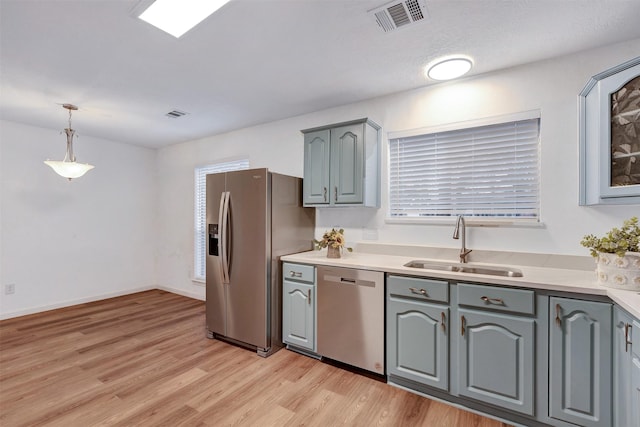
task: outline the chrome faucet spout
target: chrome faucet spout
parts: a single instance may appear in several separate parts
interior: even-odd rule
[[[453,234],[453,239],[460,239],[461,241],[461,248],[459,256],[460,258],[460,263],[467,263],[467,256],[473,251],[466,248],[466,226],[464,218],[461,214],[457,218],[457,219]],[[460,238],[461,234],[461,239]]]

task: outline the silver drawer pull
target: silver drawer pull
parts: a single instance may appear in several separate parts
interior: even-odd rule
[[[486,296],[482,296],[481,299],[482,300],[486,303],[493,304],[504,305],[504,303],[503,299],[499,298],[491,298]]]
[[[302,277],[302,272],[289,271],[291,272],[289,273],[291,277]]]
[[[428,297],[428,294],[426,290],[424,289],[418,289],[411,287],[409,289],[412,293],[422,295],[426,297]]]

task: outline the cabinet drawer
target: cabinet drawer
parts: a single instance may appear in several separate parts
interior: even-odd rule
[[[288,280],[293,280],[302,282],[315,283],[315,266],[288,263],[284,262],[283,265],[283,279]]]
[[[442,302],[446,303],[449,302],[449,285],[447,281],[399,276],[387,276],[387,284],[388,294],[391,296],[401,296],[414,298],[427,301]]]
[[[535,314],[535,292],[531,290],[517,289],[462,283],[457,284],[458,294],[458,304],[468,306],[491,310],[495,310],[506,311],[525,314]]]

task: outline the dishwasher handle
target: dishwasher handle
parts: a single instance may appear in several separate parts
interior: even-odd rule
[[[339,275],[328,274],[324,274],[323,278],[325,282],[331,282],[339,284],[352,285],[369,287],[373,288],[377,287],[375,281],[369,280],[365,280],[356,278],[339,276]]]

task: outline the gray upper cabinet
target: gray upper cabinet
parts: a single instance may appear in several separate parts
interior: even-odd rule
[[[555,297],[550,297],[549,350],[549,414],[552,418],[587,427],[603,427],[612,425],[612,362],[611,358],[612,338],[612,304]]]
[[[329,204],[329,194],[330,182],[329,178],[330,162],[330,131],[327,129],[304,133],[304,178],[303,183],[304,205],[316,205]]]
[[[367,119],[363,119],[301,131],[304,135],[304,169],[303,200],[304,206],[356,206],[379,207],[380,177],[380,126]]]

